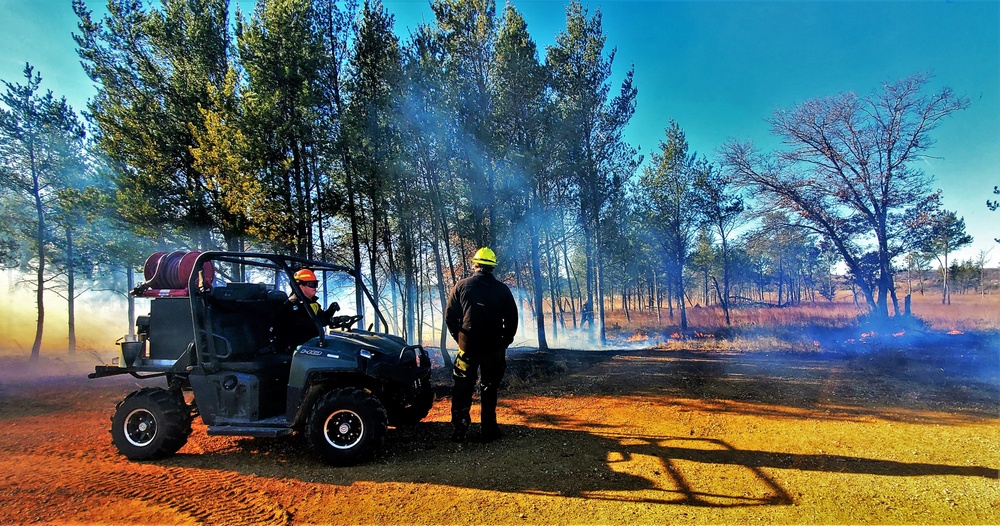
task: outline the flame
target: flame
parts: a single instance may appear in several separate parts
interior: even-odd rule
[[[715,334],[698,332],[696,330],[695,334],[695,338],[703,338],[710,339],[716,337],[713,335]]]
[[[950,330],[947,334],[952,335],[960,335],[964,334],[964,332],[956,329],[952,329],[954,330]]]
[[[685,338],[680,333],[676,332],[675,332],[671,334],[671,338],[679,340]]]
[[[626,339],[627,342],[631,343],[643,341],[648,341],[649,337],[645,333],[637,332]]]
[[[872,331],[868,332],[862,333],[859,339],[863,343],[872,338],[876,338],[878,335],[876,331]]]

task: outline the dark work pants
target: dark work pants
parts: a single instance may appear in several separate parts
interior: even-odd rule
[[[468,353],[460,350],[453,367],[454,388],[452,394],[452,422],[456,429],[463,431],[468,428],[471,422],[470,412],[477,379],[480,374],[481,420],[484,429],[497,429],[496,411],[498,391],[506,369],[505,349],[500,350],[479,354]]]

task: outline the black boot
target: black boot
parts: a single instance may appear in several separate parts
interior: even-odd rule
[[[495,424],[491,425],[487,424],[482,426],[481,442],[485,444],[501,439],[503,435],[499,427]]]
[[[458,443],[462,443],[466,442],[467,438],[467,434],[469,427],[469,423],[465,421],[458,421],[453,423],[453,432],[451,436],[451,441]]]

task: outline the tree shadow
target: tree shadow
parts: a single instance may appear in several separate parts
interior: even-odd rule
[[[622,502],[683,505],[718,508],[787,505],[793,504],[793,492],[779,484],[769,471],[774,469],[895,476],[956,476],[998,479],[997,468],[904,462],[827,454],[803,454],[739,449],[719,439],[666,436],[643,436],[524,426],[504,426],[504,439],[486,445],[473,441],[461,445],[449,442],[450,425],[442,422],[430,422],[407,428],[389,430],[384,455],[366,465],[338,468],[323,466],[309,454],[303,439],[295,437],[284,439],[238,439],[230,450],[197,454],[180,454],[160,462],[177,467],[197,469],[218,469],[221,465],[239,473],[312,483],[345,486],[358,482],[431,484],[519,494],[543,495]],[[552,416],[552,423],[574,425]]]

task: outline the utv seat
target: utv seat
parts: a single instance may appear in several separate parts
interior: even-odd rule
[[[226,286],[213,288],[206,299],[206,310],[211,328],[211,336],[215,349],[215,354],[220,361],[238,361],[242,362],[271,361],[267,358],[259,359],[269,355],[269,328],[275,314],[286,300],[285,294],[279,291],[269,289],[265,283],[230,283]]]

